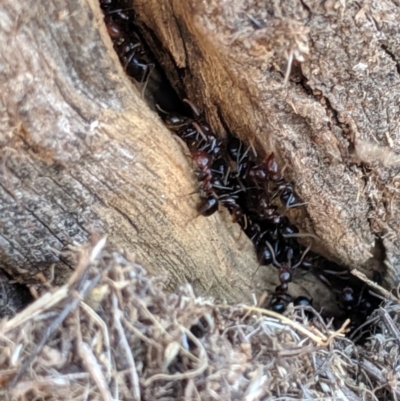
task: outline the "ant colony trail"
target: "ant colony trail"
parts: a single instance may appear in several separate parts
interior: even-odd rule
[[[298,271],[304,270],[311,271],[320,279],[321,283],[331,289],[336,295],[343,314],[342,319],[351,318],[353,331],[360,326],[382,300],[370,294],[360,280],[350,274],[346,269],[326,260],[311,251],[313,234],[299,233],[299,229],[291,224],[285,214],[286,209],[301,206],[301,200],[296,196],[293,184],[286,182],[276,160],[273,151],[259,158],[251,145],[245,143],[229,131],[224,140],[212,130],[202,113],[189,100],[185,99],[181,102],[180,113],[171,110],[165,111],[159,105],[157,109],[166,126],[186,144],[189,150],[198,179],[201,203],[197,206],[199,215],[210,216],[219,210],[219,205],[228,209],[234,222],[238,223],[254,245],[260,267],[271,264],[276,267],[280,284],[276,287],[274,292],[262,306],[282,314],[290,302],[300,306],[312,306],[312,299],[305,296],[292,297],[289,292],[289,283],[293,281]],[[100,0],[106,26],[122,65],[127,74],[138,82],[144,85],[155,63],[148,54],[135,25],[135,12],[122,0]],[[310,243],[306,248],[296,240],[300,237],[304,238]]]

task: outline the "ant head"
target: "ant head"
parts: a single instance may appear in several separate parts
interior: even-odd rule
[[[206,217],[210,216],[215,213],[218,209],[218,200],[215,196],[211,195],[212,196],[207,197],[200,206],[198,210],[199,214]]]
[[[267,167],[269,173],[277,173],[279,170],[279,168],[275,158],[274,152],[272,152],[268,155],[266,155],[263,161]]]
[[[346,304],[350,304],[354,302],[355,301],[354,294],[355,296],[353,288],[349,287],[345,287],[342,291],[341,298],[342,302]]]
[[[168,113],[164,120],[167,127],[171,129],[178,129],[188,124],[189,123],[187,118],[174,113]]]
[[[295,306],[312,306],[312,299],[310,299],[304,296],[297,296],[299,297],[295,298],[293,302]]]
[[[192,158],[194,162],[197,166],[199,168],[202,170],[208,168],[211,162],[210,157],[206,152],[200,150],[198,151],[197,151],[192,154]]]
[[[277,313],[284,313],[287,307],[287,303],[283,298],[279,297],[274,299],[273,299],[270,304],[270,308],[273,309],[271,310]]]

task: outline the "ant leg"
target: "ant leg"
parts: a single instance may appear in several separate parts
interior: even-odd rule
[[[321,274],[317,274],[317,276],[319,279],[321,281],[327,286],[330,288],[332,288],[332,285],[326,277]]]
[[[304,259],[306,255],[309,251],[311,248],[311,243],[305,250],[302,255],[299,262],[291,268],[293,269],[298,268],[296,267],[300,266]]]
[[[250,142],[249,146],[251,149],[255,158],[257,158],[257,156],[258,156],[254,146],[254,138],[249,141]]]
[[[104,14],[109,15],[116,13],[126,11],[134,10],[134,8],[130,7],[126,8],[123,8],[111,10],[109,10]]]
[[[242,162],[248,154],[250,149],[252,148],[249,146],[241,157],[239,161],[239,164],[237,166],[239,167],[237,172],[238,172],[239,176],[242,172],[242,169],[243,167],[241,163],[242,163]],[[245,176],[244,177],[245,179]]]
[[[347,271],[342,271],[338,272],[330,270],[323,270],[323,273],[339,276],[343,276],[341,278],[348,280],[349,278],[349,272]]]
[[[312,234],[308,233],[293,233],[291,234],[281,234],[283,238],[306,238],[308,237],[313,238],[319,240],[320,240],[318,237]]]
[[[250,145],[246,150],[242,156],[239,161],[239,163],[241,163],[245,157],[246,157],[248,153],[251,148]]]
[[[217,141],[215,137],[210,141],[212,142],[209,142],[209,138],[207,138],[207,143],[203,144],[205,145],[199,150],[206,151],[208,147],[208,149],[207,153],[212,153],[214,151]]]
[[[135,52],[133,51],[130,52],[132,53],[128,56],[123,68],[126,73],[127,67],[132,60],[135,54]]]
[[[224,185],[226,185],[228,181],[228,180],[231,170],[230,166],[229,165],[225,176],[223,180]]]
[[[309,204],[309,202],[297,203],[298,204],[288,205],[289,201],[288,201],[285,206],[289,209],[302,206]]]
[[[241,191],[246,192],[247,190],[248,189],[252,189],[250,188],[246,188],[241,179],[239,178],[241,177],[237,177],[237,180],[241,188]]]
[[[261,263],[260,263],[257,268],[254,272],[252,276],[251,281],[254,281],[255,275],[256,275],[258,271],[261,266]]]
[[[181,195],[177,197],[178,199],[182,198],[186,198],[186,197],[194,195],[199,194],[200,191],[198,190],[187,194]]]
[[[234,188],[224,186],[216,185],[217,184],[212,184],[213,187],[217,189],[227,190],[231,190]]]
[[[234,195],[238,195],[237,194],[245,191],[245,189],[240,189],[236,190],[236,191],[229,194],[230,196]]]
[[[201,135],[204,141],[207,142],[207,137],[201,128],[199,124],[195,121],[193,121],[192,124],[200,135]]]
[[[144,74],[143,72],[143,77],[140,82],[142,84],[144,80],[144,84],[141,93],[142,98],[146,97],[145,96],[145,92],[149,81],[149,78],[155,67],[155,65],[153,64],[147,64],[145,67]]]
[[[248,222],[247,215],[245,214],[243,215],[244,221],[244,226],[242,230],[242,231],[247,229],[248,227]]]
[[[129,57],[128,55],[126,61],[124,64],[124,71],[126,71],[128,66],[133,59],[133,58],[136,54],[136,48],[141,46],[141,44],[140,43],[136,43],[129,51]],[[139,65],[141,64],[139,63],[138,63]]]
[[[239,144],[239,148],[237,152],[236,159],[236,166],[239,166],[239,157],[242,147],[242,141],[240,140]]]
[[[265,243],[271,253],[272,259],[274,264],[278,267],[282,266],[281,265],[281,264],[277,262],[275,255],[275,252],[271,244],[267,241],[265,241]]]

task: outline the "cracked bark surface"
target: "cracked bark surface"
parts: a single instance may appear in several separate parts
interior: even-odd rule
[[[400,207],[399,186],[400,117],[399,108],[400,82],[399,68],[400,58],[400,5],[397,1],[373,0],[361,3],[354,2],[299,0],[271,2],[253,0],[223,1],[207,0],[135,0],[134,4],[143,23],[143,33],[176,88],[202,107],[217,131],[222,132],[221,116],[232,132],[255,145],[260,154],[273,150],[280,157],[281,166],[286,165],[285,176],[296,184],[296,192],[306,204],[300,212],[288,211],[292,219],[306,231],[314,233],[321,239],[313,244],[315,250],[335,261],[371,274],[372,270],[387,271],[387,286],[400,282],[400,224],[397,211]]]
[[[1,86],[0,157],[0,265],[13,279],[23,283],[39,283],[54,278],[56,284],[64,282],[75,263],[65,254],[59,254],[69,243],[85,243],[93,235],[106,235],[116,247],[125,249],[137,255],[138,259],[154,273],[168,272],[169,287],[190,281],[199,293],[229,300],[250,301],[252,292],[274,287],[275,283],[269,283],[264,270],[260,271],[253,286],[253,274],[257,267],[253,246],[226,214],[222,213],[209,218],[196,217],[197,196],[187,196],[197,190],[197,183],[189,161],[178,143],[142,99],[140,93],[127,78],[115,54],[104,25],[98,2],[79,0],[39,0],[27,8],[22,1],[6,0],[0,9],[0,82]]]

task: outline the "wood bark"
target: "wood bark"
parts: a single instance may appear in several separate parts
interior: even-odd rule
[[[320,239],[314,242],[314,249],[327,257],[347,266],[363,270],[369,274],[374,270],[387,273],[387,285],[398,284],[400,277],[400,218],[397,212],[400,206],[399,187],[400,116],[399,109],[400,81],[399,67],[400,57],[400,4],[395,0],[356,2],[301,0],[262,2],[255,0],[220,1],[212,0],[133,0],[143,24],[143,31],[157,57],[179,90],[205,109],[208,117],[217,131],[224,132],[221,120],[242,139],[252,142],[261,155],[273,150],[278,156],[287,178],[296,184],[296,192],[306,204],[300,212],[288,211],[292,218],[304,231],[316,234]]]
[[[54,279],[55,283],[63,282],[73,268],[73,262],[64,251],[69,244],[87,242],[93,234],[106,235],[115,246],[136,254],[139,260],[155,273],[169,272],[169,286],[190,281],[200,293],[230,300],[250,300],[254,289],[253,274],[257,267],[252,245],[225,213],[217,214],[211,218],[197,217],[196,206],[198,202],[197,184],[190,162],[181,145],[164,126],[158,116],[149,109],[122,69],[108,36],[98,2],[91,0],[40,0],[27,6],[23,1],[4,0],[0,9],[0,108],[0,169],[0,266],[15,280],[25,283],[35,283]],[[274,286],[258,279],[257,291]]]
[[[196,217],[197,185],[186,151],[148,107],[125,74],[113,50],[105,28],[99,6],[96,0],[40,0],[27,9],[20,1],[5,0],[0,11],[1,96],[0,142],[1,150],[0,205],[0,264],[12,278],[26,283],[47,280],[64,281],[74,264],[63,251],[69,243],[85,243],[92,234],[107,235],[114,245],[134,253],[153,273],[169,272],[169,286],[190,281],[200,293],[237,301],[252,299],[250,294],[272,289],[278,283],[274,268],[258,269],[253,246],[225,211],[209,218]],[[362,7],[357,3],[294,1],[263,4],[253,1],[138,0],[133,3],[143,24],[144,34],[178,92],[206,110],[208,120],[222,137],[226,127],[253,145],[261,156],[273,149],[306,207],[286,211],[297,225],[319,237],[313,249],[342,264],[366,270],[388,270],[387,282],[391,285],[399,281],[398,191],[399,81],[398,64],[400,35],[397,23],[400,12],[397,2],[367,2]],[[313,277],[307,276],[290,286],[294,296],[303,284],[318,306],[333,304],[334,297],[315,285]]]

